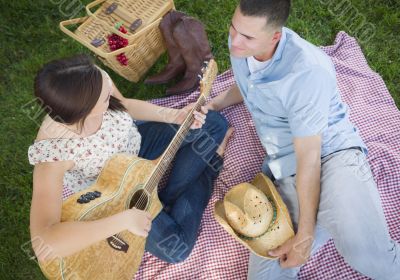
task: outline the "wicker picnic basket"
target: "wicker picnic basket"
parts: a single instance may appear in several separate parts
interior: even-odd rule
[[[173,0],[98,0],[91,3],[86,6],[87,16],[68,20],[60,22],[60,29],[65,33],[88,48],[95,53],[104,64],[129,81],[136,82],[143,76],[156,61],[165,50],[165,44],[159,28],[159,24],[163,16],[172,9],[174,9],[174,5]],[[107,43],[107,38],[112,32],[128,40],[128,45],[117,50],[111,51]],[[128,60],[128,65],[122,65],[115,57],[123,52]],[[127,33],[125,34],[114,28],[118,23],[126,27]],[[94,13],[90,10],[97,6],[99,6]],[[138,20],[142,23],[137,27]],[[136,23],[136,27],[130,28]]]

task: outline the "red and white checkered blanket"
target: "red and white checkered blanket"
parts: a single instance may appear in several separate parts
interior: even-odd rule
[[[359,129],[362,137],[369,149],[368,159],[381,196],[384,210],[392,238],[400,242],[400,155],[400,114],[381,77],[370,69],[356,40],[341,31],[337,36],[334,45],[322,48],[331,58],[335,65],[342,98],[350,107],[350,119]],[[256,174],[261,171],[261,166],[265,153],[258,139],[250,116],[244,105],[240,104],[223,110],[222,113],[235,128],[234,136],[230,140],[226,151],[224,168],[215,183],[212,197],[204,214],[197,242],[189,258],[182,263],[171,265],[158,259],[149,253],[145,253],[141,266],[134,278],[138,279],[246,279],[249,252],[226,233],[217,223],[213,217],[213,206],[217,200],[221,200],[230,187],[243,182],[251,181]],[[335,249],[334,243],[331,239],[308,262],[301,270],[299,279],[367,279],[347,265]],[[199,92],[197,91],[188,96],[183,95],[153,100],[154,103],[164,106],[179,108],[197,99]],[[234,81],[231,70],[219,75],[213,86],[211,97],[216,96],[228,88]]]

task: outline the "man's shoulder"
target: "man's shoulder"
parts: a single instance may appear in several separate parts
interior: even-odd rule
[[[293,67],[292,71],[301,71],[308,68],[313,68],[317,66],[320,66],[330,72],[334,72],[333,64],[330,58],[323,50],[312,43],[303,38],[298,34],[291,29],[285,28],[286,36],[286,41],[285,50],[283,56],[283,63],[290,63]]]

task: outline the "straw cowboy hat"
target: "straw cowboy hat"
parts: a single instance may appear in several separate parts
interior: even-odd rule
[[[260,172],[254,179],[252,183],[243,183],[235,186],[226,193],[223,201],[217,201],[214,207],[214,216],[221,226],[238,241],[248,248],[257,255],[269,259],[273,259],[277,258],[268,255],[268,251],[274,249],[282,244],[294,235],[293,226],[286,206],[282,200],[274,185],[268,177]]]

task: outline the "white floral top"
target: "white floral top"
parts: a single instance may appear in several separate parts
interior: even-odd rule
[[[48,139],[37,141],[29,147],[28,154],[29,162],[33,165],[43,162],[48,162],[72,160],[75,164],[73,168],[65,173],[63,181],[64,186],[75,192],[81,191],[94,183],[106,161],[109,157],[117,153],[125,153],[133,155],[138,155],[141,141],[141,137],[133,120],[127,112],[121,112],[108,110],[104,113],[102,123],[100,129],[94,134],[87,137],[79,138],[62,138]]]

